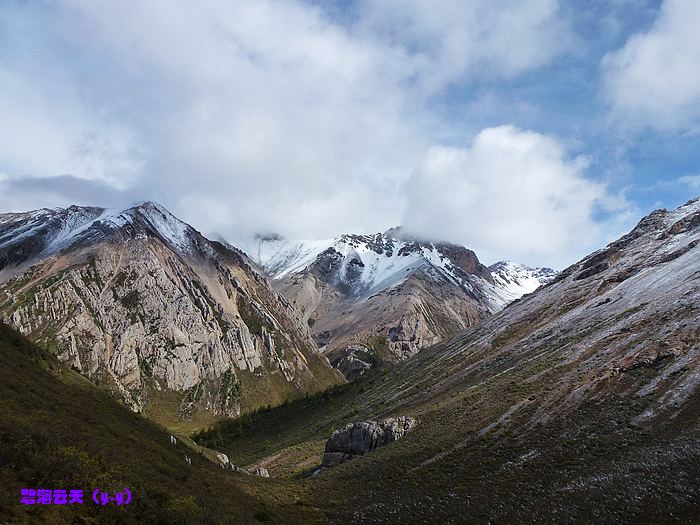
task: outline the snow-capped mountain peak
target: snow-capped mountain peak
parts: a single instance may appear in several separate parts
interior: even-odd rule
[[[233,244],[244,251],[274,282],[279,291],[298,309],[311,328],[311,332],[333,363],[349,377],[363,372],[355,370],[353,353],[359,348],[367,348],[386,337],[387,350],[381,359],[404,359],[502,310],[507,304],[532,291],[555,275],[552,270],[531,268],[508,262],[501,262],[490,269],[481,264],[476,254],[464,246],[414,238],[398,227],[383,232],[369,235],[344,234],[332,239],[313,241],[287,240],[275,235],[258,236],[254,238],[234,240]]]
[[[435,243],[398,238],[399,228],[393,228],[387,232],[368,235],[343,234],[333,239],[317,240],[289,240],[274,236],[257,236],[251,239],[241,239],[233,241],[233,245],[242,250],[272,278],[278,280],[307,270],[316,265],[325,266],[332,270],[338,282],[355,295],[368,295],[398,284],[417,271],[429,267],[457,285],[465,285],[464,274],[475,274],[487,281],[491,280],[488,269],[479,263],[474,253],[464,247],[443,243]]]
[[[337,285],[341,285],[345,292],[357,297],[366,296],[399,284],[418,271],[431,272],[435,277],[446,280],[470,293],[482,295],[493,313],[552,279],[557,273],[548,268],[532,268],[512,262],[502,261],[487,268],[480,263],[476,255],[465,247],[443,242],[419,241],[404,235],[400,226],[381,233],[367,235],[343,234],[333,239],[315,240],[289,240],[276,235],[257,236],[253,238],[233,240],[233,245],[242,250],[266,273],[274,280],[283,280],[292,275],[308,271],[315,267],[332,271]]]
[[[9,263],[33,258],[50,256],[68,248],[98,242],[117,232],[122,232],[125,236],[142,235],[152,235],[158,237],[180,253],[195,253],[201,250],[202,244],[197,231],[172,215],[169,211],[159,204],[147,201],[129,207],[113,209],[106,208],[73,206],[66,208],[41,209],[29,212],[0,214],[0,249]]]

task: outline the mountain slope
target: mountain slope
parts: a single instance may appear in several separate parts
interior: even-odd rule
[[[333,522],[395,522],[407,519],[418,522],[544,522],[695,523],[700,512],[700,284],[700,198],[672,212],[660,210],[643,219],[632,232],[563,271],[556,280],[453,339],[400,363],[380,376],[370,374],[322,399],[302,400],[256,416],[250,423],[202,436],[201,442],[214,444],[248,462],[261,461],[270,465],[273,476],[320,463],[325,437],[348,422],[406,415],[419,419],[418,428],[399,441],[316,475],[308,489]]]
[[[296,313],[238,253],[206,238],[155,203],[147,203],[124,210],[77,207],[0,215],[0,316],[95,381],[108,387],[135,410],[142,410],[164,422],[233,415],[267,404],[274,404],[341,380],[317,351],[306,326],[298,322]]]
[[[0,488],[0,514],[2,523],[40,523],[63,524],[86,523],[185,523],[189,524],[220,523],[257,523],[264,521],[295,523],[324,523],[323,516],[298,497],[302,495],[287,483],[222,470],[180,443],[170,444],[170,435],[152,422],[130,411],[74,371],[63,369],[54,358],[0,322]],[[84,505],[20,505],[20,488],[84,490]],[[90,500],[95,487],[113,494],[115,490],[123,491],[126,486],[132,493],[131,505],[119,507],[112,503],[100,508]]]
[[[382,234],[370,235],[343,235],[331,241],[288,241],[275,236],[235,241],[274,281],[275,286],[301,313],[310,326],[315,339],[336,366],[348,377],[356,377],[378,360],[393,362],[404,359],[486,318],[506,305],[554,276],[554,271],[531,269],[511,263],[499,263],[496,275],[481,264],[473,251],[453,244],[421,241],[408,237],[398,227]]]

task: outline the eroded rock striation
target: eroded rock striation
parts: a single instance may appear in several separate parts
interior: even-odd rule
[[[348,424],[343,428],[334,432],[325,445],[325,452],[323,458],[323,467],[329,467],[347,461],[402,438],[416,426],[419,421],[406,415],[381,421],[367,421]]]
[[[83,374],[111,390],[135,411],[151,411],[156,419],[189,418],[204,411],[214,415],[235,416],[245,407],[277,403],[299,393],[316,390],[341,379],[318,351],[306,327],[286,300],[274,292],[238,251],[209,240],[157,204],[149,202],[123,210],[77,207],[0,215],[0,317],[52,351]]]

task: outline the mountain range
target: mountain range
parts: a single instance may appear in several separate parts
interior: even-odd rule
[[[271,237],[213,242],[156,204],[148,202],[122,210],[76,207],[0,215],[0,316],[20,333],[0,324],[1,375],[0,444],[3,478],[22,486],[74,482],[137,487],[142,501],[132,514],[61,509],[51,513],[17,507],[3,494],[0,509],[15,522],[73,523],[89,516],[108,522],[209,523],[283,521],[290,523],[564,523],[696,523],[700,506],[700,201],[699,197],[674,210],[658,210],[645,217],[629,233],[560,272],[503,262],[487,267],[465,246],[414,239],[398,228],[376,235],[343,235],[330,241],[300,242]],[[343,452],[344,434],[354,430],[351,453]],[[249,472],[269,472],[271,479],[258,479]],[[388,428],[402,439],[379,437]],[[325,461],[327,451],[344,461]]]
[[[3,319],[112,392],[135,411],[143,411],[165,423],[176,421],[209,421],[274,404],[344,381],[331,364],[352,380],[376,363],[396,363],[478,322],[554,275],[553,270],[533,270],[510,263],[499,263],[492,274],[469,249],[451,244],[421,242],[404,237],[399,228],[373,236],[344,235],[333,241],[295,242],[264,238],[235,245],[209,240],[156,203],[147,202],[121,210],[77,206],[0,215],[0,314]]]
[[[556,272],[547,268],[530,268],[510,262],[500,262],[490,267],[483,266],[473,251],[455,244],[420,240],[408,235],[400,228],[373,235],[342,235],[334,239],[317,241],[293,241],[274,236],[262,236],[234,241],[272,281],[274,288],[287,298],[310,327],[314,339],[333,364],[349,378],[356,378],[378,361],[392,363],[408,358],[503,309],[506,305],[554,278]]]
[[[236,463],[266,465],[273,477],[311,476],[308,493],[332,523],[562,523],[696,523],[700,506],[700,268],[700,197],[673,211],[658,210],[641,220],[631,232],[562,271],[549,283],[475,326],[380,373],[367,373],[356,381],[327,394],[258,413],[246,421],[223,422],[194,437],[198,442],[227,452]],[[416,428],[399,440],[333,467],[321,468],[324,452],[349,422],[376,422],[410,417]]]

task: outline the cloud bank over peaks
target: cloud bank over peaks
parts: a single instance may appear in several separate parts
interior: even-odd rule
[[[586,158],[569,155],[560,138],[524,129],[547,130],[546,121],[491,128],[504,122],[519,123],[511,107],[546,108],[549,83],[566,85],[569,76],[549,76],[582,40],[573,33],[574,9],[556,0],[409,0],[322,2],[291,0],[235,2],[65,0],[55,2],[0,2],[0,211],[78,204],[120,206],[138,200],[155,200],[204,233],[232,236],[274,231],[292,238],[327,238],[343,232],[372,233],[402,223],[426,234],[465,243],[492,258],[520,258],[526,262],[556,265],[555,256],[570,262],[598,240],[611,238],[618,231],[609,216],[624,216],[624,204],[618,205],[606,186],[587,177]],[[492,115],[481,122],[464,109],[494,99]],[[464,136],[475,137],[469,146],[454,145]]]
[[[402,222],[409,231],[428,238],[446,238],[470,246],[487,261],[505,256],[531,264],[541,264],[545,261],[557,268],[572,262],[572,258],[584,255],[604,241],[612,231],[621,232],[630,223],[629,206],[624,200],[610,195],[605,184],[588,179],[584,174],[589,161],[584,157],[569,157],[563,144],[556,138],[506,125],[482,130],[468,147],[432,147],[420,168],[415,171],[405,186],[407,203]],[[601,218],[601,212],[612,212],[608,218]]]

